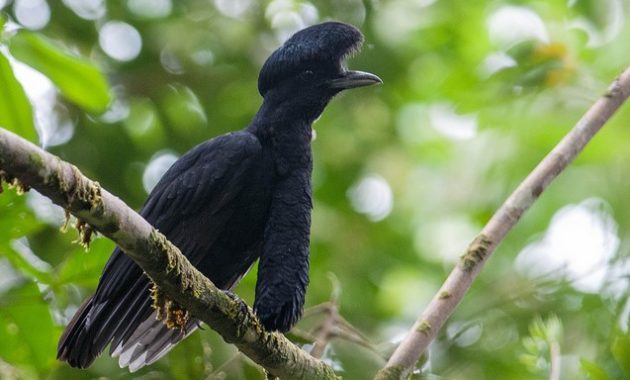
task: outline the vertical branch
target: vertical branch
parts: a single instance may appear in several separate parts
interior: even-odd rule
[[[468,290],[485,263],[505,236],[547,187],[573,160],[627,98],[630,94],[630,68],[627,68],[612,84],[605,95],[596,102],[560,142],[539,164],[507,199],[466,250],[459,263],[452,271],[438,292],[393,354],[387,364],[377,375],[376,379],[405,379],[410,374],[419,358],[433,340]]]
[[[550,341],[550,373],[549,380],[559,380],[561,372],[561,355],[560,346],[557,341]]]

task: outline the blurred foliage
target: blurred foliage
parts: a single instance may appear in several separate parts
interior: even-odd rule
[[[20,134],[25,138],[34,141],[36,140],[36,133],[33,120],[32,108],[21,86],[14,75],[8,60],[4,55],[0,55],[0,86],[6,94],[11,94],[11,96],[3,96],[0,100],[0,125],[8,129]]]
[[[295,29],[330,18],[355,24],[367,35],[363,52],[349,62],[351,67],[376,73],[386,82],[383,86],[349,92],[334,100],[316,125],[311,281],[306,305],[310,307],[330,300],[330,272],[338,279],[340,314],[372,342],[364,346],[343,336],[333,339],[324,357],[348,379],[368,378],[375,372],[440,285],[460,253],[503,200],[605,90],[612,79],[628,64],[629,4],[622,0],[500,0],[473,2],[461,0],[347,0],[343,1],[159,0],[90,1],[0,0],[0,125],[36,142],[35,124],[41,144],[138,209],[171,156],[181,154],[202,140],[246,126],[262,100],[256,92],[257,71],[268,54]],[[414,377],[460,379],[547,379],[552,343],[559,347],[562,379],[630,379],[630,354],[628,278],[630,271],[630,148],[630,108],[627,104],[508,236],[434,344]],[[81,301],[94,290],[103,266],[114,245],[98,237],[87,253],[75,243],[76,231],[60,234],[64,213],[33,191],[21,196],[5,185],[0,200],[0,379],[53,379],[132,378],[105,354],[86,371],[74,370],[55,360],[56,340]],[[192,335],[162,360],[134,375],[134,379],[240,379],[263,378],[258,368],[208,328]],[[302,321],[289,337],[306,345],[323,318],[316,313]],[[236,291],[251,303],[256,273],[252,269]]]
[[[17,59],[28,64],[47,76],[59,88],[60,92],[70,100],[89,111],[100,112],[105,111],[110,101],[110,97],[106,81],[100,71],[88,62],[66,54],[61,50],[34,33],[20,29],[16,34],[10,38],[10,53]]]

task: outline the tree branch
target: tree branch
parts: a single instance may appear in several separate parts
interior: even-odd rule
[[[561,357],[560,346],[557,341],[550,341],[550,371],[549,380],[559,380],[561,372]]]
[[[459,263],[451,272],[443,285],[392,355],[386,366],[378,372],[375,379],[406,379],[413,370],[420,356],[427,348],[466,293],[485,263],[505,236],[547,187],[583,149],[595,134],[630,95],[630,68],[627,68],[612,84],[605,95],[596,102],[560,142],[539,164],[502,205],[466,250]]]
[[[98,183],[86,178],[77,168],[14,134],[0,128],[0,176],[22,188],[32,187],[78,218],[83,239],[89,241],[89,229],[93,228],[114,241],[131,258],[139,265],[157,286],[186,310],[218,332],[226,342],[234,344],[243,353],[275,376],[285,379],[336,379],[337,377],[331,368],[294,345],[281,334],[266,332],[249,307],[245,307],[243,302],[229,297],[194,267],[190,263],[175,246],[138,214],[132,210],[119,199],[100,187]]]
[[[338,310],[337,301],[334,299],[326,304],[325,315],[324,321],[322,323],[316,330],[313,346],[309,353],[316,358],[321,358],[330,340],[336,336],[335,328],[339,314]]]

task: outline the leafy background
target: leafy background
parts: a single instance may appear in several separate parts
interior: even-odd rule
[[[627,65],[630,5],[622,0],[479,1],[447,0],[334,1],[170,0],[83,1],[0,0],[0,125],[34,141],[73,164],[135,208],[139,208],[153,183],[175,158],[202,140],[246,126],[261,102],[256,90],[257,72],[267,55],[297,28],[332,18],[355,24],[367,35],[363,52],[349,62],[351,67],[376,73],[386,82],[383,86],[353,91],[336,98],[316,124],[311,283],[306,301],[309,308],[336,298],[342,316],[368,340],[361,345],[344,338],[334,338],[324,357],[348,379],[370,378],[440,285],[461,252],[504,199],[606,89],[609,83]],[[560,348],[561,378],[619,379],[630,377],[630,354],[628,280],[630,269],[630,148],[630,107],[624,107],[569,169],[556,181],[508,236],[419,366],[415,377],[454,379],[548,379],[552,347]],[[123,379],[133,377],[105,354],[89,370],[75,370],[55,360],[56,341],[78,305],[93,290],[114,244],[97,237],[87,254],[76,242],[76,230],[60,233],[64,213],[34,191],[21,195],[5,186],[0,198],[0,379]],[[262,378],[260,371],[208,328],[191,336],[159,362],[132,375],[141,379],[239,379]],[[324,316],[314,310],[290,337],[303,345]],[[236,291],[251,303],[256,273],[252,269]]]

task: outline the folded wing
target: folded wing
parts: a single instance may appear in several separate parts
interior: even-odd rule
[[[221,136],[198,145],[177,161],[166,173],[150,194],[140,214],[161,232],[185,254],[195,266],[210,252],[221,233],[223,226],[235,210],[232,203],[242,190],[242,184],[252,171],[261,154],[261,146],[256,137],[244,131]],[[85,368],[90,365],[111,341],[111,355],[118,356],[120,365],[136,370],[157,360],[198,326],[198,321],[190,320],[184,330],[170,330],[155,318],[155,311],[151,308],[150,281],[140,268],[117,247],[105,267],[95,294],[86,300],[76,313],[64,332],[58,346],[58,358],[75,367]],[[248,265],[244,268],[227,267],[214,281],[219,288],[230,288],[244,273],[224,273],[247,271]]]

